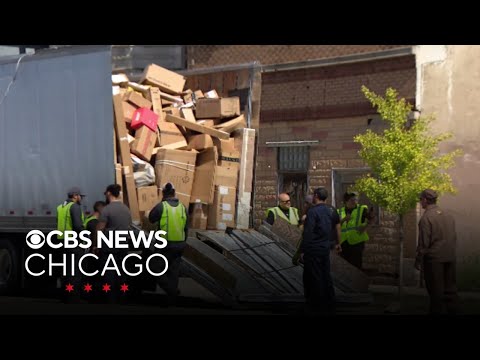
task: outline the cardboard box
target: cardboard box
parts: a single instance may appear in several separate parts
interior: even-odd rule
[[[181,117],[180,110],[179,108],[173,107],[163,108],[164,116],[165,119],[166,115],[172,115],[177,117]]]
[[[205,93],[204,92],[204,97],[210,99],[218,99],[219,97],[218,93],[214,89],[210,91],[209,91]]]
[[[182,108],[180,109],[181,117],[189,121],[196,122],[196,119],[194,115],[193,110],[192,108]]]
[[[158,140],[156,146],[160,147],[171,144],[179,142],[183,142],[183,146],[187,146],[186,140],[176,125],[172,123],[167,122],[163,122],[158,124],[159,133],[158,134]]]
[[[192,98],[193,96],[193,98],[195,102],[199,99],[205,98],[205,97],[202,91],[200,90],[198,90],[194,92]]]
[[[240,152],[235,149],[235,138],[230,138],[227,140],[222,140],[217,138],[213,138],[214,144],[217,148],[219,154],[219,158],[218,165],[223,167],[227,167],[234,168],[238,171],[240,164]]]
[[[237,187],[238,177],[238,168],[234,167],[217,166],[216,168],[215,175],[215,180],[214,182],[215,186],[224,186],[228,187],[235,188]]]
[[[151,103],[152,101],[153,112],[159,115],[158,122],[159,123],[164,121],[164,118],[162,108],[162,103],[160,95],[160,91],[158,88],[152,87],[149,90],[149,95]]]
[[[158,191],[157,186],[146,186],[137,188],[138,204],[139,211],[152,211],[153,207],[157,205],[159,201]]]
[[[208,204],[202,203],[198,203],[194,203],[190,204],[189,224],[189,228],[194,229],[207,230],[208,208]]]
[[[195,172],[191,196],[191,202],[201,202],[211,204],[213,201],[215,174],[217,164],[218,154],[215,147],[211,147],[198,154],[196,163]]]
[[[195,123],[208,127],[212,127],[216,124],[215,123],[213,119],[206,119],[202,120],[199,120]]]
[[[133,153],[142,159],[146,161],[150,161],[157,137],[155,132],[151,130],[146,126],[142,126],[140,129],[136,130],[135,136],[135,140],[130,145],[131,152]]]
[[[184,92],[183,99],[185,103],[186,104],[192,102],[193,102],[193,96],[194,96],[192,91],[191,90],[187,90]]]
[[[219,139],[214,137],[213,141],[215,146],[216,146],[219,153],[226,152],[234,152],[236,151],[235,146],[235,140],[234,138],[230,138],[226,140]]]
[[[124,96],[124,100],[129,102],[138,107],[142,107],[146,108],[151,109],[153,103],[146,99],[140,94],[134,91],[128,91]]]
[[[130,123],[131,123],[133,116],[138,107],[126,101],[122,101],[123,115],[124,113],[125,122]]]
[[[204,134],[197,134],[199,135],[194,135],[188,138],[188,149],[204,150],[204,149],[213,147],[213,143],[212,138],[210,135]]]
[[[195,172],[195,167],[197,152],[189,151],[166,149],[159,149],[157,152],[155,166],[156,184],[158,188],[162,188],[166,182],[171,182],[175,188],[177,198],[188,208],[190,201]]]
[[[235,168],[238,172],[238,170],[240,166],[240,154],[238,151],[228,152],[223,151],[220,155],[219,153],[218,162],[219,166]]]
[[[141,83],[151,84],[159,87],[163,91],[176,94],[182,93],[186,80],[184,76],[176,73],[154,64],[151,64],[146,67],[142,76]]]
[[[240,106],[239,97],[229,97],[231,98],[213,99],[198,99],[196,106],[196,118],[200,119],[211,118],[221,118],[239,116],[240,114]]]
[[[158,115],[152,111],[146,108],[139,108],[133,113],[132,121],[130,125],[132,129],[137,129],[144,125],[151,129],[149,130],[156,131],[157,129],[158,119]]]
[[[235,211],[236,193],[236,189],[223,186],[217,186],[215,187],[213,204],[209,206],[207,225],[207,229],[213,229],[224,230],[228,227],[235,227]]]

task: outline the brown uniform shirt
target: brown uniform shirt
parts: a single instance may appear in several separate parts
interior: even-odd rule
[[[417,251],[417,257],[440,262],[451,262],[456,260],[456,237],[455,222],[453,216],[441,209],[436,205],[428,205],[419,223],[419,237]]]

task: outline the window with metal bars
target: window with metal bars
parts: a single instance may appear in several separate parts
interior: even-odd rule
[[[278,167],[279,171],[284,172],[308,172],[309,150],[309,146],[289,146],[287,147],[278,147]]]

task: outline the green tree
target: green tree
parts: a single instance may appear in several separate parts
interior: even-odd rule
[[[430,123],[434,120],[434,116],[421,116],[414,120],[409,119],[412,109],[412,105],[406,102],[405,98],[399,99],[396,89],[388,88],[384,97],[378,95],[363,86],[362,91],[366,97],[378,111],[381,117],[389,126],[381,133],[375,133],[370,130],[355,137],[354,141],[361,144],[361,149],[359,153],[370,169],[370,173],[357,180],[354,187],[356,191],[364,193],[370,200],[390,213],[398,215],[400,223],[400,259],[399,268],[400,274],[398,295],[400,300],[402,295],[403,275],[403,263],[404,217],[407,212],[416,207],[419,194],[423,189],[430,188],[436,190],[439,194],[456,192],[451,179],[446,170],[453,166],[455,157],[462,153],[458,150],[448,153],[440,154],[438,146],[443,141],[449,139],[452,135],[448,133],[432,135],[429,129]]]

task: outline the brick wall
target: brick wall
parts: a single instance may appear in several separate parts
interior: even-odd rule
[[[264,218],[266,208],[276,205],[277,181],[277,149],[264,146],[267,141],[320,140],[319,144],[310,148],[310,159],[308,178],[310,191],[319,186],[326,186],[330,191],[332,180],[332,168],[357,168],[366,166],[358,155],[359,145],[353,142],[354,136],[369,129],[380,130],[384,125],[380,122],[374,121],[369,125],[368,120],[376,113],[361,92],[361,85],[365,85],[378,93],[383,94],[388,86],[399,90],[400,95],[413,103],[415,96],[415,65],[413,56],[405,56],[400,58],[318,68],[272,73],[263,73],[262,78],[262,96],[256,177],[255,219],[258,226]],[[398,272],[398,219],[394,216],[381,212],[380,224],[369,229],[370,239],[367,245],[364,257],[364,267],[371,274],[377,274],[382,281],[388,278],[392,284]],[[413,212],[404,219],[407,226],[405,245],[405,256],[413,256],[416,239],[415,213]]]
[[[406,45],[191,45],[187,47],[188,69],[230,64],[239,64],[257,61],[264,65],[328,58],[386,50],[408,46]]]

